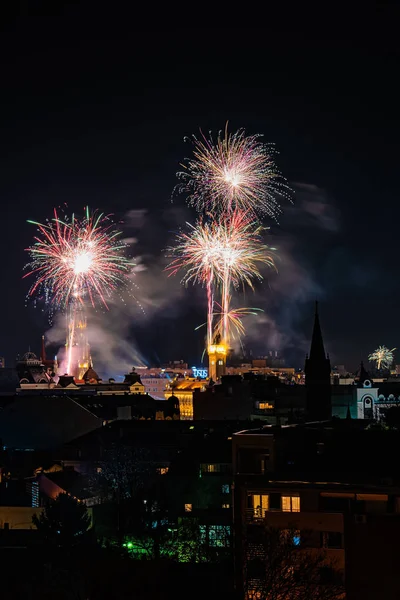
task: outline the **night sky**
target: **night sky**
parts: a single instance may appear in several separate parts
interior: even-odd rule
[[[281,253],[277,275],[269,273],[251,302],[266,311],[258,326],[251,322],[245,345],[257,355],[278,348],[295,367],[303,366],[310,337],[315,299],[320,300],[320,314],[326,348],[334,362],[352,369],[380,344],[400,347],[398,257],[400,210],[398,187],[400,147],[399,50],[394,26],[398,19],[391,7],[344,32],[332,26],[300,31],[294,26],[282,32],[232,31],[228,35],[202,29],[167,33],[130,29],[122,15],[99,15],[78,6],[54,9],[50,17],[44,5],[32,3],[36,8],[24,8],[2,20],[1,49],[1,136],[0,187],[2,214],[0,253],[2,264],[0,351],[9,366],[30,347],[39,352],[41,334],[49,329],[48,318],[40,308],[25,305],[29,282],[21,276],[35,229],[26,219],[44,221],[56,206],[67,203],[69,211],[81,212],[86,204],[114,214],[116,220],[123,220],[126,236],[135,238],[132,253],[144,269],[137,274],[137,297],[146,308],[146,317],[135,306],[121,309],[116,302],[108,315],[97,314],[94,319],[114,336],[123,338],[127,364],[130,345],[146,364],[180,358],[199,363],[203,336],[193,328],[205,319],[202,290],[184,289],[163,274],[163,251],[179,227],[196,216],[180,197],[170,203],[179,164],[192,150],[183,138],[201,130],[217,133],[228,121],[231,132],[243,126],[248,134],[261,133],[277,146],[277,163],[295,191],[293,206],[286,204],[278,225],[271,222],[270,236]]]

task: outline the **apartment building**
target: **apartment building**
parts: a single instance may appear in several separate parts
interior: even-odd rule
[[[400,448],[400,436],[385,432],[370,431],[355,420],[276,428],[268,427],[242,431],[233,435],[235,578],[239,597],[251,600],[263,598],[267,562],[266,550],[262,543],[262,532],[275,531],[290,532],[294,546],[320,554],[332,568],[330,575],[337,581],[342,579],[347,598],[368,600],[378,598],[392,599],[400,597],[400,589],[395,566],[400,557],[397,541],[400,534],[400,482],[396,480],[395,462],[391,458]],[[256,559],[259,568],[253,569]]]

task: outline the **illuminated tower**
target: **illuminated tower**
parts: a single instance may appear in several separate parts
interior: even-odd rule
[[[87,337],[87,321],[84,302],[76,300],[71,302],[68,310],[67,319],[67,325],[68,327],[66,345],[67,363],[67,374],[72,376],[76,379],[83,379],[83,376],[91,365],[90,348]]]
[[[226,373],[226,368],[227,346],[221,341],[221,337],[218,333],[213,340],[213,344],[209,345],[208,349],[209,363],[209,376],[214,382],[219,381],[221,377]]]

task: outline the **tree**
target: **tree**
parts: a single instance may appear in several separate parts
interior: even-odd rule
[[[168,536],[168,504],[165,486],[165,476],[159,476],[155,481],[139,490],[136,493],[129,502],[129,512],[126,521],[126,533],[131,535],[135,541],[135,547],[140,549],[147,554],[148,558],[152,558],[158,560],[162,555],[162,549],[165,541]]]
[[[96,465],[96,469],[90,478],[91,491],[103,501],[114,505],[116,510],[116,528],[120,545],[126,533],[126,509],[132,500],[151,479],[152,471],[155,471],[154,464],[150,458],[149,452],[145,449],[114,443],[105,449],[102,461]]]
[[[307,545],[310,535],[298,532],[294,529],[281,530],[269,527],[257,526],[253,530],[246,542],[246,558],[245,579],[246,591],[249,597],[252,593],[257,600],[334,600],[338,600],[344,597],[344,589],[340,573],[335,563],[329,560],[325,551],[312,548]]]
[[[48,501],[43,511],[38,517],[35,513],[32,518],[33,523],[47,542],[58,547],[71,547],[80,544],[88,538],[88,531],[91,526],[91,519],[85,505],[67,494],[61,493],[54,499]]]
[[[207,563],[212,562],[212,557],[204,535],[202,535],[201,527],[197,519],[192,517],[180,517],[167,542],[164,548],[164,552],[170,558],[181,563]]]
[[[131,497],[135,494],[137,490],[142,488],[149,476],[151,463],[148,452],[144,449],[117,444],[113,444],[105,449],[103,459],[98,466],[95,484],[102,497],[107,500],[115,500],[118,502]]]
[[[384,423],[386,424],[387,428],[394,429],[400,429],[400,406],[394,405],[382,411]]]

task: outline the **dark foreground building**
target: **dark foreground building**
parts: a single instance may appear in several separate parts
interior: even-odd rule
[[[331,572],[330,576],[341,579],[345,587],[347,600],[394,600],[400,598],[400,579],[398,575],[400,523],[400,483],[396,457],[400,450],[400,434],[396,431],[376,431],[366,429],[367,423],[349,421],[246,430],[233,435],[235,562],[236,584],[239,597],[251,600],[264,597],[267,559],[266,548],[260,541],[264,530],[295,531],[294,543],[317,552],[323,552],[327,559],[335,562],[335,573]]]

